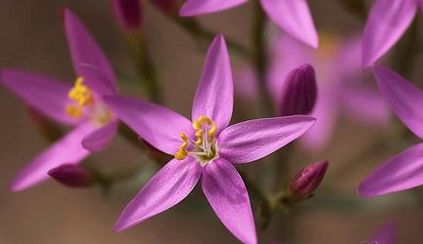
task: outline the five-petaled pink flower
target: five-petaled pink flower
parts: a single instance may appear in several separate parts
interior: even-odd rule
[[[73,130],[36,157],[28,166],[21,171],[12,183],[11,187],[12,191],[20,191],[47,179],[49,170],[64,164],[77,164],[90,154],[90,151],[97,151],[106,147],[113,137],[117,129],[117,119],[102,100],[102,96],[116,94],[116,79],[111,66],[97,44],[80,21],[68,10],[64,11],[64,23],[72,60],[77,77],[74,87],[47,76],[32,74],[22,71],[7,69],[1,71],[1,79],[4,85],[25,101],[25,103],[57,122],[76,127]]]
[[[421,143],[410,147],[388,161],[377,169],[361,183],[358,190],[360,195],[366,197],[377,196],[408,189],[423,185],[423,144]],[[423,138],[423,113],[422,109],[423,103],[423,92],[416,87],[411,83],[389,69],[378,66],[374,66],[374,73],[380,89],[386,99],[394,112],[405,125],[416,135],[420,138]]]
[[[363,45],[362,50],[363,54],[362,59],[362,64],[364,68],[368,68],[370,66],[385,54],[400,39],[412,22],[419,8],[423,11],[423,0],[375,0],[366,23],[363,36]]]
[[[121,231],[162,212],[182,201],[200,181],[202,189],[211,206],[224,225],[240,240],[245,243],[257,243],[254,220],[246,187],[234,164],[243,164],[260,159],[286,145],[299,137],[314,124],[315,119],[308,116],[294,116],[267,118],[248,121],[228,126],[232,116],[233,102],[233,88],[231,66],[224,38],[219,35],[210,46],[200,83],[197,89],[192,110],[192,122],[181,115],[164,107],[135,99],[116,96],[108,96],[104,99],[113,112],[142,138],[155,147],[163,152],[174,156],[143,188],[126,207],[115,225],[115,230]]]
[[[318,48],[318,37],[310,12],[308,5],[306,0],[259,0],[264,10],[273,22],[287,33],[297,39],[314,48]],[[247,2],[249,0],[187,0],[180,10],[180,16],[193,16],[211,13],[231,8]]]

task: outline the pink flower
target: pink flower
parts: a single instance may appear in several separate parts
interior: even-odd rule
[[[312,47],[317,48],[318,46],[318,38],[308,6],[307,1],[305,0],[259,0],[264,10],[273,22],[287,33],[293,37]],[[206,14],[224,10],[246,3],[249,0],[187,0],[180,10],[180,16],[194,16]]]
[[[423,185],[423,144],[421,143],[410,147],[386,162],[369,175],[360,185],[358,190],[360,195],[364,197],[368,197],[377,196],[409,189]],[[419,138],[423,138],[423,114],[422,110],[423,102],[423,92],[412,84],[391,70],[378,66],[374,67],[374,74],[379,86],[380,90],[390,105],[393,111],[406,126]]]
[[[284,101],[284,94],[289,93],[286,89],[286,77],[290,71],[306,63],[312,64],[316,72],[317,88],[317,101],[311,116],[317,118],[316,125],[301,138],[302,145],[308,150],[317,151],[324,149],[331,137],[336,125],[337,118],[342,114],[362,124],[382,126],[387,124],[389,120],[389,110],[377,90],[365,84],[361,66],[361,44],[359,38],[354,38],[341,43],[332,38],[322,35],[323,39],[322,44],[319,50],[314,50],[286,35],[280,34],[275,40],[271,50],[272,55],[269,63],[270,67],[268,73],[268,88],[272,95],[277,111],[282,112],[287,105]],[[248,70],[243,70],[239,75],[240,79],[235,83],[241,96],[252,96],[258,94],[255,79],[255,74]]]
[[[375,0],[375,1],[370,11],[365,27],[363,37],[363,44],[362,51],[363,55],[362,60],[362,64],[364,68],[368,68],[392,48],[405,32],[412,22],[418,10],[419,6],[423,10],[423,0]]]
[[[200,181],[203,192],[214,211],[225,226],[241,241],[245,243],[257,243],[254,220],[246,187],[234,165],[248,163],[262,158],[293,141],[300,136],[314,124],[315,119],[308,116],[295,116],[268,118],[248,121],[229,126],[232,114],[233,104],[233,88],[231,67],[228,53],[225,42],[222,36],[217,36],[209,49],[200,83],[197,89],[193,105],[191,121],[173,111],[161,106],[130,98],[111,96],[105,98],[106,102],[119,118],[135,131],[142,138],[150,144],[163,152],[176,157],[169,162],[151,179],[125,208],[114,228],[119,232],[143,221],[172,207],[184,199]]]
[[[20,191],[48,179],[47,173],[50,169],[55,168],[63,164],[77,164],[89,155],[91,151],[97,151],[105,148],[113,137],[117,129],[117,121],[103,101],[102,96],[116,94],[117,89],[115,76],[111,66],[97,44],[79,20],[68,10],[64,11],[64,23],[72,60],[77,78],[73,87],[64,82],[59,81],[53,78],[10,69],[2,70],[0,74],[3,84],[21,98],[24,102],[44,115],[60,123],[75,127],[73,130],[40,154],[21,171],[12,183],[11,187],[12,191]]]

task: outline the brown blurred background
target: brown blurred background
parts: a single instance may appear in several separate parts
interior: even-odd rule
[[[120,212],[137,188],[137,179],[115,187],[106,199],[97,188],[80,190],[69,189],[51,181],[19,193],[10,193],[8,185],[18,171],[47,145],[31,121],[22,102],[5,89],[0,86],[0,111],[1,115],[0,132],[0,244],[41,243],[45,244],[126,243],[237,243],[208,207],[206,201],[197,190],[190,199],[175,208],[122,233],[112,233],[112,227]],[[338,146],[318,155],[313,155],[311,160],[330,159],[332,164],[326,184],[337,191],[321,194],[327,196],[318,203],[314,198],[299,208],[301,212],[295,223],[280,224],[277,216],[267,231],[259,234],[263,243],[279,243],[276,239],[283,240],[283,228],[294,224],[297,243],[359,243],[369,237],[377,228],[388,220],[397,222],[400,243],[421,243],[423,236],[420,230],[423,223],[423,214],[409,194],[397,194],[373,200],[360,200],[355,193],[356,184],[381,160],[387,158],[394,152],[386,152],[378,158],[363,162],[356,162],[357,166],[341,177],[331,175],[345,158],[367,145],[375,135],[370,130],[346,121],[341,121],[334,143]],[[105,51],[118,73],[130,79],[136,76],[125,42],[111,15],[108,1],[32,0],[0,0],[0,67],[12,67],[51,75],[73,82],[74,76],[63,31],[59,19],[59,10],[64,7],[72,9],[88,27]],[[198,48],[189,35],[155,9],[145,4],[145,27],[154,61],[160,75],[160,81],[165,93],[166,105],[188,116],[196,83],[200,75],[206,50]],[[362,29],[361,23],[342,9],[335,0],[309,1],[317,27],[340,34],[350,34]],[[251,7],[250,3],[235,9],[199,18],[212,31],[217,31],[248,45]],[[124,168],[131,165],[145,163],[141,153],[121,139],[117,139],[109,150],[96,155],[92,159],[110,168]],[[232,60],[235,65],[241,63],[238,55],[232,54]],[[415,67],[421,67],[422,61],[421,55]],[[255,165],[248,165],[245,169],[254,170]],[[423,77],[415,74],[415,79]]]

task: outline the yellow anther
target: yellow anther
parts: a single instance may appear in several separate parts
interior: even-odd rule
[[[181,146],[180,146],[178,150],[174,155],[175,159],[180,160],[182,160],[186,158],[186,157],[189,153],[186,149],[188,145],[188,137],[182,132],[180,136],[183,142]]]
[[[80,106],[72,105],[68,105],[66,108],[66,113],[70,116],[74,118],[80,118],[82,115],[82,110]]]
[[[82,77],[78,77],[75,82],[75,84],[73,88],[69,91],[68,96],[71,99],[77,102],[80,106],[84,106],[93,104],[94,102],[94,97],[92,92],[84,83],[84,81]]]
[[[217,126],[216,124],[212,122],[211,127],[208,131],[208,135],[211,139],[213,137],[217,130]]]

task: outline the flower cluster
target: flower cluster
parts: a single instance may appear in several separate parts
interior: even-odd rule
[[[388,57],[381,60],[403,36],[411,35],[409,47],[418,46],[416,14],[423,9],[423,0],[373,0],[362,33],[353,33],[345,38],[322,31],[317,32],[306,0],[259,0],[254,3],[254,25],[252,36],[252,50],[233,40],[204,28],[194,17],[230,9],[248,2],[244,0],[187,0],[180,4],[174,0],[150,0],[149,3],[191,34],[196,41],[210,43],[192,104],[191,114],[188,118],[165,106],[158,79],[161,70],[154,65],[143,26],[143,4],[137,0],[111,0],[110,5],[118,24],[125,36],[147,98],[128,97],[124,88],[118,89],[119,80],[105,54],[84,25],[72,11],[65,9],[63,13],[63,23],[74,71],[73,82],[69,83],[52,77],[15,69],[0,69],[0,81],[29,107],[33,119],[46,135],[57,128],[58,133],[49,147],[40,153],[19,172],[9,187],[14,192],[25,190],[50,178],[69,187],[84,187],[99,186],[108,189],[116,179],[112,174],[106,175],[85,160],[93,154],[106,150],[117,134],[133,142],[159,169],[142,187],[124,209],[113,228],[117,232],[125,230],[173,207],[189,196],[198,185],[214,213],[233,236],[243,243],[259,243],[256,225],[264,230],[277,212],[293,214],[304,200],[312,202],[327,174],[336,133],[342,126],[341,116],[380,133],[390,130],[390,109],[418,138],[423,138],[423,92],[404,77],[412,76],[403,70],[395,71],[387,67],[390,63]],[[380,166],[357,186],[359,195],[367,198],[423,186],[423,144],[416,144],[409,147]],[[371,237],[369,243],[395,243],[394,224],[387,223]],[[408,136],[401,131],[392,138],[378,139],[377,147],[389,152],[396,140],[409,140]],[[231,50],[249,63],[232,73]],[[289,169],[294,160],[311,161],[324,155],[323,160]],[[256,161],[260,174],[243,166]],[[407,53],[398,56],[403,63],[412,58]],[[267,19],[277,27],[269,31],[265,28]],[[131,170],[130,174],[118,174],[121,180],[139,172]],[[253,106],[258,107],[262,118],[255,118]],[[248,110],[241,117],[236,113],[238,108]],[[367,8],[353,10],[366,16]],[[72,128],[66,134],[58,125]],[[358,7],[347,0],[342,0],[348,6]],[[356,141],[348,139],[349,146],[353,148]],[[272,38],[265,39],[267,32],[273,33]],[[236,104],[238,98],[244,103]]]

